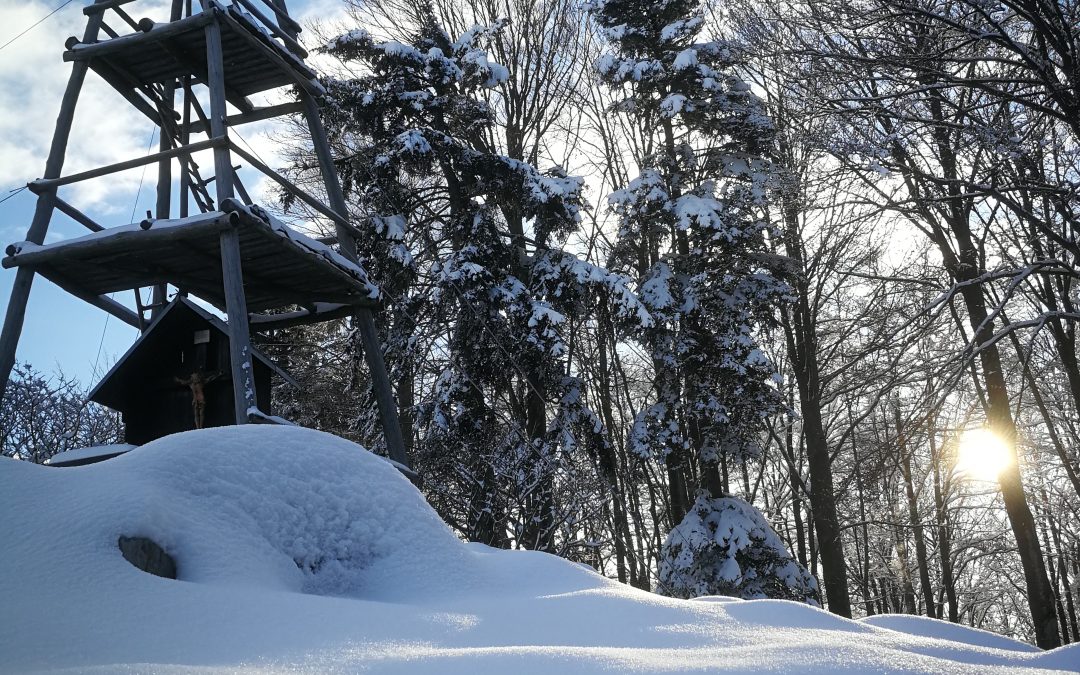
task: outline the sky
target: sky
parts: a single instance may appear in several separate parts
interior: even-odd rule
[[[80,11],[93,0],[73,0],[49,18],[0,49],[0,199],[9,198],[0,205],[0,249],[25,238],[37,198],[27,190],[12,193],[42,174],[61,99],[72,67],[62,59],[66,37],[83,35],[87,17]],[[138,336],[136,330],[66,293],[41,277],[35,279],[16,359],[46,373],[61,372],[77,378],[85,385],[93,384]],[[81,92],[63,172],[67,174],[146,155],[157,142],[155,127],[91,71]],[[106,227],[138,221],[154,206],[156,169],[150,166],[61,189],[60,196]],[[0,45],[4,45],[61,5],[65,0],[0,0]],[[344,15],[342,0],[291,0],[289,12],[305,26],[314,20],[334,20]],[[233,129],[273,168],[283,164],[275,150],[272,123]],[[134,18],[168,19],[169,0],[136,0],[126,7]],[[86,229],[57,212],[51,221],[47,243],[86,234]],[[15,270],[0,270],[0,313],[6,312]],[[114,299],[134,307],[133,292],[117,293]],[[196,159],[203,166],[212,166],[212,161]],[[264,186],[255,186],[255,199],[261,193]]]

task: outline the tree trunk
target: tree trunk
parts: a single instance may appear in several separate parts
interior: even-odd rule
[[[959,624],[959,614],[956,588],[952,565],[951,552],[951,532],[941,479],[940,458],[937,449],[935,428],[931,427],[928,434],[930,445],[934,485],[935,509],[935,515],[938,537],[939,561],[942,574],[942,580],[948,607],[948,621]]]
[[[933,592],[930,579],[924,530],[918,508],[917,498],[914,488],[911,465],[911,459],[898,404],[894,409],[894,414],[901,464],[902,475],[904,480],[908,509],[908,514],[915,543],[916,558],[920,579],[920,585],[925,605],[926,615],[930,617],[936,616]]]
[[[964,285],[961,290],[974,334],[974,344],[983,346],[979,353],[988,404],[987,416],[990,429],[1009,446],[1011,461],[998,477],[1006,509],[1023,567],[1028,594],[1028,602],[1038,646],[1048,650],[1061,645],[1054,607],[1054,598],[1044,564],[1034,519],[1024,491],[1016,446],[1017,434],[1010,407],[998,345],[988,343],[993,334],[993,325],[989,322],[982,288],[977,285]],[[972,281],[961,276],[957,281]]]

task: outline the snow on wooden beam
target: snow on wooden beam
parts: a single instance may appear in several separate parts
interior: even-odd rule
[[[9,245],[5,251],[8,256],[1,261],[4,268],[49,264],[54,266],[67,260],[125,250],[134,245],[144,245],[162,243],[171,243],[191,238],[194,233],[204,231],[218,231],[233,227],[239,222],[236,214],[210,213],[179,220],[154,221],[150,229],[145,229],[138,224],[112,228],[86,236],[49,245],[38,245],[31,242],[24,242]]]
[[[356,306],[338,303],[315,303],[312,307],[280,314],[254,314],[250,316],[249,322],[253,330],[260,331],[266,331],[306,325],[352,316],[356,311]]]
[[[100,42],[72,44],[63,55],[64,61],[87,60],[124,51],[134,44],[147,43],[167,39],[209,24],[215,20],[215,14],[211,12],[203,12],[194,16],[178,21],[158,25],[148,32],[136,33]]]

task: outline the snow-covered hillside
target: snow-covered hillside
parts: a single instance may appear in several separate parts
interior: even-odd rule
[[[1074,647],[1044,653],[1006,638],[930,620],[884,618],[865,622],[847,621],[807,606],[785,601],[674,600],[628,588],[582,567],[545,554],[498,550],[460,543],[406,480],[386,462],[339,438],[300,428],[249,426],[198,431],[168,437],[106,462],[79,468],[51,468],[10,460],[0,461],[0,489],[6,512],[0,530],[0,670],[98,672],[427,672],[431,673],[722,672],[1026,672],[1080,669],[1080,652]],[[120,536],[147,536],[158,542],[176,559],[180,581],[143,574],[123,559],[116,544]]]

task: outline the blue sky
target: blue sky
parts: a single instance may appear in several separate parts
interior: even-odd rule
[[[41,175],[70,65],[62,61],[63,44],[68,35],[82,35],[86,18],[80,10],[92,0],[75,0],[0,52],[0,199]],[[45,279],[36,278],[17,357],[44,372],[62,371],[89,385],[134,342],[136,330],[60,290]],[[155,127],[91,72],[81,95],[64,170],[66,174],[146,154]],[[144,175],[141,168],[62,191],[61,195],[104,226],[124,225],[153,208],[156,172],[151,166]],[[0,45],[8,41],[62,4],[64,0],[0,0]],[[0,204],[0,247],[24,240],[37,198],[26,189]],[[342,17],[345,5],[339,0],[294,0],[289,3],[291,13],[303,23],[315,17],[324,20]],[[273,166],[275,156],[271,125],[239,130],[247,142]],[[145,16],[161,20],[168,15],[168,0],[137,0],[126,7],[136,19]],[[85,229],[57,212],[52,219],[48,241],[87,234]],[[15,270],[0,270],[0,312],[6,312]],[[133,306],[133,292],[117,293],[115,299]]]

